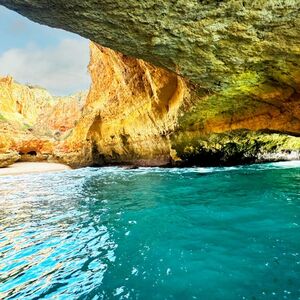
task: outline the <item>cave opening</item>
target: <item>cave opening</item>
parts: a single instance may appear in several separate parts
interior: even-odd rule
[[[5,7],[0,4],[0,33],[1,37],[0,50],[0,134],[1,138],[0,145],[0,155],[7,152],[18,153],[24,159],[39,159],[42,152],[48,155],[43,155],[43,159],[53,154],[54,149],[59,141],[63,142],[68,139],[83,113],[83,107],[85,103],[90,85],[90,77],[88,73],[88,67],[90,55],[89,41],[76,34],[36,23]],[[29,147],[30,151],[23,151]]]
[[[28,152],[27,153],[27,154],[33,156],[37,156],[37,152],[35,151],[30,151]]]

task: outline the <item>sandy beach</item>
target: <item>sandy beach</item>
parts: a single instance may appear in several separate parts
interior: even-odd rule
[[[71,169],[70,167],[63,164],[56,163],[38,162],[19,162],[5,168],[0,168],[0,176],[16,175],[27,174],[39,173],[52,172],[67,170]]]

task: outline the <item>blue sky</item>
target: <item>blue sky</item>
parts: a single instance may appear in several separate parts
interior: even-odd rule
[[[88,89],[90,81],[87,69],[89,58],[89,41],[77,35],[61,30],[52,28],[35,23],[20,15],[0,5],[0,76],[12,75],[18,82],[25,83],[36,84],[45,87],[54,95],[67,95],[84,89]]]

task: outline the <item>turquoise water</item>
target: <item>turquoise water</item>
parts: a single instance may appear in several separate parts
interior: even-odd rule
[[[124,170],[118,168],[86,169],[76,170],[53,174],[31,175],[0,178],[0,299],[182,299],[300,299],[300,162],[291,162],[229,168],[151,169]]]

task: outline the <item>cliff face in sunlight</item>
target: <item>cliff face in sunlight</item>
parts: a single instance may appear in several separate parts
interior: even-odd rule
[[[81,92],[69,97],[53,97],[45,89],[18,84],[10,77],[0,78],[0,166],[8,165],[17,160],[28,161],[44,160],[65,162],[73,167],[92,165],[122,164],[150,166],[175,165],[221,165],[292,159],[299,159],[300,147],[300,96],[297,88],[293,88],[288,84],[275,82],[250,71],[237,76],[233,83],[217,91],[208,91],[171,72],[154,66],[142,60],[132,58],[91,42],[91,58],[89,66],[92,82],[89,93]]]
[[[54,97],[54,104],[47,109],[40,113],[38,120],[35,125],[34,129],[44,132],[50,132],[51,135],[54,132],[57,137],[73,128],[77,123],[82,114],[83,106],[85,103],[87,95],[87,92],[79,92],[71,96],[59,97]]]
[[[150,165],[164,165],[170,162],[170,142],[168,136],[170,132],[174,131],[176,124],[178,108],[183,103],[185,98],[189,97],[189,92],[184,80],[172,73],[153,66],[141,60],[134,59],[96,44],[91,44],[91,59],[89,68],[92,79],[92,85],[83,111],[83,115],[64,147],[70,150],[71,163],[76,164],[80,156],[83,164],[107,164],[116,163]],[[84,148],[84,155],[79,151]],[[75,157],[71,158],[73,153]]]
[[[68,97],[53,97],[43,88],[19,84],[13,80],[13,77],[0,77],[0,167],[6,166],[18,160],[33,161],[52,159],[55,147],[60,143],[60,140],[66,138],[80,117],[82,106],[85,100],[86,94],[84,92]]]
[[[8,76],[9,77],[0,77],[0,116],[1,120],[9,120],[11,124],[21,128],[21,127],[26,125],[31,126],[36,122],[39,115],[42,111],[53,104],[53,98],[46,90],[42,88],[24,85],[18,83],[14,81],[12,77]]]
[[[199,165],[232,164],[249,162],[299,158],[300,142],[297,137],[300,133],[300,98],[297,90],[283,84],[279,85],[265,78],[261,78],[253,71],[236,77],[234,83],[217,92],[208,92],[171,72],[156,67],[141,60],[135,59],[95,44],[91,44],[91,59],[89,68],[92,79],[92,84],[82,116],[70,137],[57,150],[58,157],[72,166],[113,164],[158,165],[176,164],[183,165]]]

